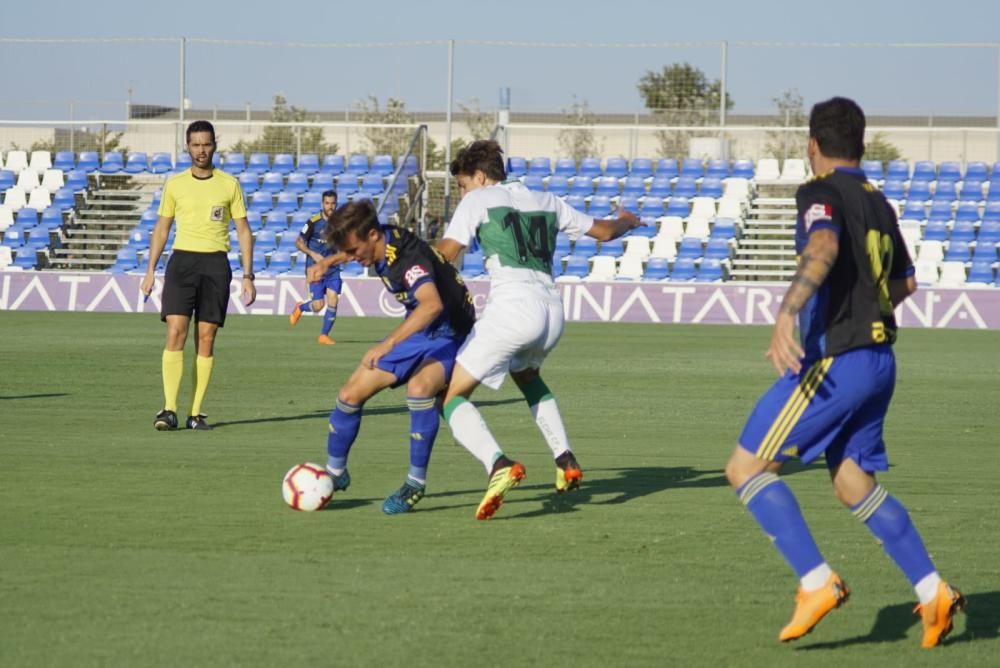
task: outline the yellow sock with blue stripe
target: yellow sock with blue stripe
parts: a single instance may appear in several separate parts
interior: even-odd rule
[[[183,350],[171,351],[165,349],[162,354],[162,359],[161,363],[164,394],[164,408],[176,413],[178,396],[183,374],[183,362],[184,354]]]

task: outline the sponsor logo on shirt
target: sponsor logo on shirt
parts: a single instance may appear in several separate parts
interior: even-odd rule
[[[412,288],[415,283],[421,278],[429,276],[429,272],[425,268],[420,265],[414,265],[406,271],[404,277],[408,288]]]
[[[222,222],[223,220],[225,207],[221,206],[213,206],[211,212],[211,216],[210,220],[214,222]]]
[[[828,222],[832,220],[832,207],[828,204],[821,204],[817,203],[808,208],[803,215],[803,219],[805,230],[807,233],[814,223],[821,221],[826,221]]]

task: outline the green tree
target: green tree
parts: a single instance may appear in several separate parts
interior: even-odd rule
[[[413,134],[413,130],[409,128],[366,127],[363,132],[370,153],[377,155],[382,154],[388,154],[396,158],[404,154],[407,150]],[[358,110],[362,112],[362,121],[367,124],[413,124],[413,118],[406,110],[404,101],[393,97],[387,98],[384,109],[380,107],[379,101],[377,97],[370,95],[365,99],[357,103]]]
[[[280,153],[313,153],[319,155],[336,153],[340,147],[336,144],[325,143],[323,129],[318,127],[296,127],[284,125],[269,125],[264,127],[259,138],[252,140],[241,140],[231,147],[230,152],[243,152],[246,157],[251,153],[267,153],[272,155]],[[270,120],[275,123],[301,123],[319,119],[315,117],[310,119],[306,110],[289,104],[284,96],[279,93],[274,96]]]
[[[637,87],[646,107],[652,113],[657,124],[677,126],[697,126],[713,124],[717,121],[722,93],[720,80],[712,81],[699,69],[685,62],[664,66],[660,72],[648,71],[640,78]],[[682,158],[687,155],[688,144],[691,134],[686,131],[661,130],[656,133],[660,146],[660,156],[665,157]],[[725,102],[727,111],[735,104],[727,93]]]
[[[72,150],[78,153],[84,151],[95,151],[102,154],[108,152],[118,151],[123,153],[123,157],[127,160],[128,148],[120,143],[125,132],[118,132],[108,131],[106,126],[102,126],[99,132],[91,132],[85,128],[68,130],[56,129],[51,140],[40,140],[33,142],[30,148],[26,149],[29,153],[33,151],[48,151],[54,155],[58,151]],[[22,150],[16,143],[11,143],[11,150]]]
[[[805,111],[803,98],[796,88],[784,91],[779,97],[771,98],[776,108],[776,116],[771,125],[784,127],[786,130],[775,130],[767,132],[767,139],[764,150],[765,154],[777,159],[796,158],[806,158],[807,153],[808,135],[800,130],[788,130],[787,128],[798,128],[808,125],[808,116]]]
[[[597,140],[592,126],[598,122],[597,118],[590,110],[588,100],[579,101],[574,96],[570,107],[563,109],[562,124],[576,127],[560,129],[558,133],[557,139],[561,155],[573,158],[578,161],[584,157],[599,155],[603,152],[603,145]]]
[[[870,160],[878,160],[883,162],[883,166],[890,161],[900,159],[902,155],[898,147],[888,141],[885,137],[884,133],[877,132],[865,146],[864,158]]]

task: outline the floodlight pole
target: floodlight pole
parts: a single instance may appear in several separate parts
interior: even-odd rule
[[[180,44],[179,83],[179,125],[175,147],[175,160],[181,149],[179,139],[183,130],[185,119],[186,79],[186,37],[180,37]]]
[[[454,46],[455,42],[452,38],[448,43],[448,75],[446,121],[446,143],[444,148],[445,162],[444,194],[443,225],[448,222],[450,211],[450,199],[451,195],[449,167],[451,160],[452,122],[453,92],[454,66]]]
[[[723,129],[726,124],[727,102],[727,80],[728,58],[728,41],[721,41],[721,65],[720,82],[719,135],[720,153],[720,157],[728,160],[729,156],[728,148],[725,144],[725,137]]]

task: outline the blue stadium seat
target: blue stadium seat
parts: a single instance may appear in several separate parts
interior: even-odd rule
[[[240,185],[245,197],[248,197],[259,189],[258,175],[254,172],[240,172],[238,178]]]
[[[266,228],[258,231],[255,236],[254,245],[255,254],[259,252],[267,253],[275,249],[277,244],[277,240],[275,231]]]
[[[313,153],[308,153],[299,155],[297,162],[295,171],[308,177],[320,171],[320,164],[318,155]]]
[[[928,221],[933,221],[942,220],[947,221],[953,218],[951,201],[939,200],[932,201],[932,204],[928,216]]]
[[[704,165],[702,160],[698,158],[687,158],[683,160],[681,167],[681,176],[692,176],[696,178],[701,178],[704,174]]]
[[[878,160],[864,160],[861,165],[866,176],[869,180],[876,181],[882,180],[884,175],[882,162]]]
[[[911,174],[908,161],[900,159],[891,161],[887,164],[885,175],[886,180],[900,180],[905,181],[910,180]]]
[[[99,154],[95,151],[83,151],[79,153],[77,168],[89,174],[95,172],[99,169]]]
[[[989,182],[986,198],[987,203],[994,202],[1000,202],[1000,175],[997,176]]]
[[[970,249],[968,243],[960,241],[950,241],[944,257],[944,262],[950,262],[954,261],[963,262],[968,262],[970,258]]]
[[[321,193],[325,191],[334,189],[334,174],[331,172],[322,171],[312,176],[309,191]]]
[[[299,209],[298,194],[291,192],[283,191],[278,193],[276,201],[272,210],[272,214],[285,214],[286,216]]]
[[[244,154],[240,152],[230,152],[224,155],[222,170],[227,173],[236,176],[242,174],[246,168],[246,162]],[[250,174],[256,177],[256,172],[250,172]]]
[[[319,206],[306,208],[304,201],[302,207],[290,216],[289,227],[289,231],[293,231],[297,234],[301,233],[304,226],[314,214],[318,212]]]
[[[162,195],[162,188],[155,190],[151,199],[150,208],[157,209],[160,203]]]
[[[248,209],[246,218],[249,226],[252,232],[256,232],[263,228],[263,221],[262,212]]]
[[[649,217],[658,218],[664,215],[663,199],[659,197],[654,197],[646,196],[643,201],[641,212],[644,217]]]
[[[658,177],[676,178],[679,174],[678,166],[676,160],[672,158],[662,158],[657,161],[655,175]]]
[[[529,166],[528,174],[546,177],[551,174],[551,161],[549,157],[541,156],[531,158]]]
[[[361,180],[360,192],[373,197],[380,194],[384,191],[384,184],[382,175],[374,172],[372,172],[363,176]]]
[[[666,210],[665,215],[670,216],[677,216],[683,218],[687,217],[690,212],[690,205],[688,199],[683,197],[671,197],[668,202],[667,210]]]
[[[88,185],[87,173],[85,171],[77,169],[66,173],[65,178],[64,187],[75,192],[86,190]]]
[[[607,158],[604,173],[605,176],[619,178],[624,178],[628,173],[628,164],[626,158],[619,156],[615,156]]]
[[[888,180],[884,182],[882,191],[885,197],[889,199],[899,200],[904,199],[905,195],[904,188],[904,182],[900,180]]]
[[[339,176],[336,183],[336,191],[338,199],[338,204],[342,204],[347,203],[348,197],[358,191],[358,182],[357,175],[352,173],[346,173]]]
[[[605,176],[598,178],[595,195],[601,196],[614,197],[619,194],[619,186],[617,177],[611,176]]]
[[[925,241],[946,241],[948,237],[948,232],[947,225],[945,220],[929,220],[925,226],[924,230],[923,239]]]
[[[152,230],[158,219],[158,215],[156,209],[148,209],[142,213],[139,220],[138,227],[148,230]]]
[[[708,259],[716,259],[720,260],[729,258],[730,249],[728,238],[710,238],[706,247],[704,257]]]
[[[913,200],[911,199],[906,201],[900,219],[926,220],[926,207],[923,200]]]
[[[302,195],[302,200],[299,208],[303,211],[307,212],[311,215],[321,210],[322,206],[322,194],[319,192],[307,192]]]
[[[73,209],[75,206],[75,195],[72,189],[64,187],[57,190],[52,199],[52,207],[62,211]]]
[[[165,174],[173,169],[173,163],[171,155],[165,152],[154,152],[150,160],[149,171],[154,174]]]
[[[586,197],[593,194],[594,188],[592,177],[584,175],[577,175],[573,180],[570,191],[570,195],[578,195]]]
[[[564,200],[566,204],[581,212],[586,212],[586,201],[584,196],[577,194],[569,194]]]
[[[401,171],[401,176],[406,177],[413,176],[419,173],[419,164],[415,155],[407,155],[403,162],[403,167]]]
[[[961,166],[959,162],[955,161],[944,161],[940,163],[938,171],[938,180],[948,180],[957,181],[961,179]]]
[[[728,218],[716,218],[712,226],[710,234],[710,239],[730,239],[736,237],[736,229],[735,220]]]
[[[695,277],[695,260],[689,257],[678,257],[675,261],[669,278],[673,281],[692,281]]]
[[[569,191],[569,185],[566,176],[554,174],[554,175],[550,177],[548,184],[548,192],[549,192],[556,196],[565,196]]]
[[[0,191],[4,191],[15,186],[17,180],[17,176],[12,170],[0,170]]]
[[[931,198],[930,187],[930,181],[923,179],[913,179],[910,183],[907,193],[907,200],[920,200],[925,201]]]
[[[15,216],[15,223],[23,227],[27,226],[32,227],[38,224],[38,213],[36,209],[25,206],[18,210]]]
[[[276,154],[271,169],[271,171],[286,175],[294,171],[294,156],[286,153]]]
[[[179,172],[188,169],[192,166],[192,160],[189,153],[183,151],[177,155],[176,161],[174,167],[174,171]]]
[[[738,159],[733,162],[731,174],[732,177],[748,179],[752,179],[754,175],[754,165],[752,161],[747,159]]]
[[[355,153],[350,155],[347,162],[346,171],[355,173],[356,174],[366,174],[369,170],[369,160],[367,154],[359,154]]]
[[[559,233],[556,238],[556,242],[553,255],[557,259],[564,257],[571,254],[571,242],[567,235]]]
[[[263,174],[262,180],[259,191],[273,194],[282,191],[284,188],[284,178],[282,174],[272,171]]]
[[[997,242],[988,242],[980,238],[977,242],[973,251],[972,262],[986,262],[993,263],[998,261]]]
[[[984,200],[983,191],[983,181],[967,178],[962,184],[958,194],[959,201],[978,202]]]
[[[561,275],[563,276],[576,277],[582,279],[589,275],[589,261],[588,256],[573,254],[566,257],[566,265]]]
[[[634,196],[638,197],[646,194],[645,182],[643,177],[638,175],[632,175],[625,178],[621,194],[624,196]]]
[[[42,211],[41,216],[40,225],[52,228],[59,228],[63,223],[63,213],[61,209],[51,205],[50,207]]]
[[[139,174],[149,172],[149,168],[148,157],[146,153],[140,152],[136,152],[134,153],[130,153],[124,167],[124,171],[129,174]]]
[[[266,153],[252,153],[245,168],[248,171],[252,171],[263,174],[270,171],[270,156]]]
[[[384,176],[388,176],[394,172],[395,168],[393,164],[393,160],[391,155],[382,154],[373,156],[370,168],[370,172]]]
[[[1000,219],[983,220],[980,226],[977,237],[977,242],[983,244],[995,244],[1000,243]]]
[[[296,243],[299,236],[301,226],[289,226],[289,228],[284,230],[279,230],[280,236],[276,250],[286,252],[291,255],[297,252]]]
[[[717,199],[722,197],[723,192],[723,188],[721,180],[715,177],[706,176],[702,181],[700,185],[698,195],[704,197],[711,197]]]
[[[956,200],[957,182],[949,179],[939,179],[936,184],[933,199],[935,201],[943,201],[952,202]]]
[[[466,253],[463,258],[462,268],[460,273],[465,278],[475,278],[480,276],[485,273],[484,258],[482,252],[476,253]]]
[[[507,174],[508,178],[519,178],[527,173],[527,163],[524,157],[517,156],[510,156],[507,160]]]
[[[343,155],[335,154],[325,155],[323,159],[320,172],[329,172],[335,176],[344,172],[346,165],[345,159]]]
[[[250,197],[250,204],[248,210],[262,213],[270,211],[273,205],[272,193],[261,190],[252,194]]]
[[[991,262],[983,261],[973,261],[967,277],[967,283],[979,283],[991,285],[995,284],[995,277],[993,268]]]
[[[647,158],[634,158],[631,163],[629,173],[631,177],[649,178],[653,176],[653,163],[651,159]]]
[[[681,240],[678,250],[678,258],[692,258],[696,259],[702,257],[703,253],[702,242],[700,238],[684,236]]]
[[[66,172],[76,168],[76,159],[73,151],[57,151],[52,167]]]
[[[291,270],[291,252],[280,250],[276,250],[270,254],[266,270],[270,274],[281,274]]]
[[[955,213],[955,221],[977,221],[980,219],[978,203],[974,202],[968,201],[966,202],[960,202]]]
[[[589,156],[581,159],[579,167],[577,172],[578,176],[582,176],[592,179],[602,176],[602,171],[600,158]]]
[[[713,178],[721,180],[728,177],[730,173],[730,168],[729,161],[724,159],[713,159],[708,161],[707,167],[705,173],[705,178]]]
[[[567,178],[576,175],[577,171],[575,159],[567,157],[557,158],[555,165],[553,175]]]
[[[912,176],[912,180],[924,180],[931,181],[936,179],[936,164],[932,161],[917,161],[914,166],[914,170]]]
[[[989,180],[989,175],[988,168],[985,162],[978,161],[974,161],[967,164],[963,179],[983,182]]]
[[[640,212],[639,198],[634,195],[621,195],[618,205],[619,210],[627,211],[638,216]]]
[[[647,197],[664,199],[671,195],[672,187],[671,181],[669,177],[661,175],[656,175],[651,182]]]
[[[124,170],[124,161],[122,153],[117,151],[115,151],[106,153],[99,169],[102,174],[118,174]]]
[[[540,192],[544,191],[544,184],[543,177],[539,175],[529,173],[523,177],[523,183],[528,189],[536,192]]]
[[[347,277],[358,277],[367,275],[367,269],[359,263],[353,260],[342,266],[341,275]]]
[[[723,277],[722,274],[722,267],[720,259],[714,258],[706,258],[700,264],[696,276],[696,281],[708,282],[721,281]]]
[[[673,194],[674,197],[690,198],[696,196],[697,192],[697,186],[695,176],[683,175],[678,178],[674,187]]]
[[[291,192],[297,194],[301,194],[307,191],[309,187],[307,176],[303,173],[299,172],[293,172],[288,175],[284,190],[287,192]]]
[[[13,266],[18,267],[24,270],[32,270],[36,268],[38,263],[36,250],[26,247],[21,250],[19,250],[12,264]]]
[[[625,253],[623,240],[617,239],[605,241],[601,243],[598,255],[616,257],[620,257]]]
[[[646,263],[642,279],[648,281],[661,281],[668,278],[669,274],[669,264],[666,258],[654,257],[650,257]]]
[[[971,219],[961,220],[956,219],[951,231],[950,237],[950,241],[954,242],[958,241],[966,243],[970,243],[975,240],[976,236],[975,223]]]
[[[597,242],[595,238],[585,235],[580,237],[574,242],[573,255],[576,255],[588,258],[597,254]]]
[[[589,203],[588,213],[595,218],[603,218],[609,216],[611,212],[610,199],[608,196],[604,196],[594,195]]]

